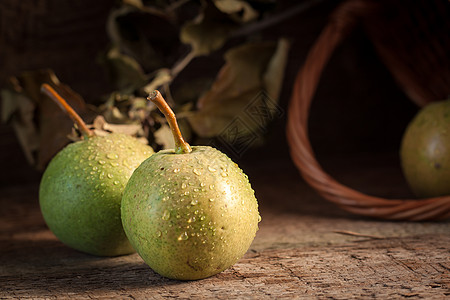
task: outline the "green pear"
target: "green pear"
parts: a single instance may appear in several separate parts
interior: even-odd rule
[[[39,196],[40,205],[43,216],[48,226],[58,239],[68,246],[86,253],[102,256],[113,256],[127,254],[135,251],[128,241],[122,227],[120,213],[120,207],[123,191],[132,173],[138,165],[153,153],[153,149],[128,135],[112,133],[107,136],[94,136],[87,130],[87,137],[83,140],[70,144],[63,149],[51,160],[42,177],[40,185]],[[55,98],[54,91],[48,86],[44,86],[43,90]]]
[[[450,195],[450,100],[431,103],[421,109],[408,126],[403,136],[400,153],[402,169],[408,183],[415,194],[420,197],[431,197],[445,195]]]
[[[250,246],[258,229],[259,216],[257,201],[247,177],[239,167],[223,153],[211,147],[203,146],[190,147],[183,139],[177,125],[174,115],[159,92],[155,91],[149,97],[165,115],[174,134],[176,148],[172,150],[162,150],[144,161],[133,173],[124,191],[121,208],[123,228],[132,245],[147,264],[155,271],[165,277],[182,280],[194,280],[208,277],[227,269],[243,256]]]

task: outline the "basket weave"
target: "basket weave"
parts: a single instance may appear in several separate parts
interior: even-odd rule
[[[383,1],[351,0],[343,3],[334,11],[329,22],[311,49],[304,65],[299,72],[294,85],[288,114],[287,135],[292,159],[306,181],[325,198],[350,212],[361,215],[393,220],[438,220],[450,217],[450,196],[446,196],[424,199],[386,199],[367,195],[339,183],[323,170],[315,157],[308,136],[308,119],[309,109],[322,72],[334,50],[355,26],[362,26],[374,45],[381,58],[389,69],[398,83],[415,103],[422,106],[429,102],[444,99],[450,94],[450,72],[448,54],[450,50],[450,42],[448,34],[450,27],[448,19],[449,13],[449,1]]]

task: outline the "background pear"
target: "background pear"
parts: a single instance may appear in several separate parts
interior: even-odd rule
[[[122,134],[113,133],[107,136],[94,136],[83,123],[78,126],[84,130],[86,139],[68,145],[51,160],[42,177],[40,185],[39,196],[40,205],[43,216],[50,230],[65,244],[80,251],[95,255],[108,256],[120,255],[135,252],[128,241],[122,227],[120,215],[120,206],[123,190],[135,168],[153,153],[152,148],[139,142],[136,138]],[[50,86],[44,85],[42,89],[56,101],[63,101],[63,107],[68,110],[65,101],[58,96]]]
[[[450,195],[450,100],[446,100],[432,103],[421,109],[408,126],[403,136],[400,153],[403,171],[408,183],[415,194],[421,197],[429,197],[445,195]]]
[[[247,177],[237,165],[223,153],[211,147],[203,146],[190,147],[183,139],[180,133],[173,114],[158,91],[156,91],[149,97],[165,115],[174,134],[176,148],[172,150],[163,150],[153,155],[142,163],[134,172],[125,189],[122,201],[122,220],[125,231],[132,245],[151,268],[163,276],[174,279],[189,280],[205,278],[221,272],[232,265],[245,254],[253,240],[258,229],[259,216],[257,201]]]

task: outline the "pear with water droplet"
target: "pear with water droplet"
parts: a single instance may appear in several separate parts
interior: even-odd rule
[[[107,136],[96,136],[89,130],[81,119],[51,87],[45,84],[41,89],[62,107],[74,120],[84,135],[85,139],[68,145],[53,158],[44,172],[40,185],[39,196],[40,205],[43,216],[50,230],[65,244],[80,251],[101,256],[113,256],[126,254],[134,252],[123,230],[120,214],[120,206],[123,191],[128,180],[136,167],[153,153],[152,148],[139,142],[136,138],[122,134],[111,134]]]
[[[208,277],[227,269],[246,253],[257,232],[260,218],[256,199],[247,177],[239,167],[223,153],[211,147],[203,146],[191,147],[183,140],[173,113],[158,91],[154,91],[149,97],[165,115],[174,135],[176,148],[172,150],[163,150],[153,155],[142,163],[134,172],[125,189],[122,201],[122,222],[126,233],[132,245],[143,259],[154,271],[168,278],[183,280],[194,280]]]

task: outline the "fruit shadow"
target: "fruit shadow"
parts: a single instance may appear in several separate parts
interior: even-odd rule
[[[312,188],[304,182],[297,170],[291,167],[285,168],[285,172],[273,177],[273,172],[266,172],[252,170],[248,173],[254,172],[253,177],[252,185],[259,205],[260,213],[263,219],[268,216],[277,216],[285,214],[296,215],[300,217],[316,217],[333,219],[348,218],[358,218],[340,209],[332,203],[327,201],[322,197]]]
[[[57,240],[27,240],[0,240],[0,276],[1,280],[0,291],[12,293],[16,291],[25,292],[30,295],[37,295],[71,293],[83,293],[91,291],[126,291],[143,288],[149,289],[160,286],[176,285],[183,282],[164,278],[150,269],[136,253],[117,257],[99,257],[81,253],[66,246]]]
[[[292,162],[282,159],[269,161],[263,164],[246,166],[246,171],[252,183],[260,208],[262,218],[286,214],[304,217],[331,219],[367,220],[372,218],[349,213],[335,204],[327,200],[309,185],[304,180]],[[406,199],[412,196],[396,163],[398,159],[391,154],[381,154],[373,157],[361,154],[355,158],[333,158],[323,161],[324,169],[339,182],[364,194],[390,199]]]

